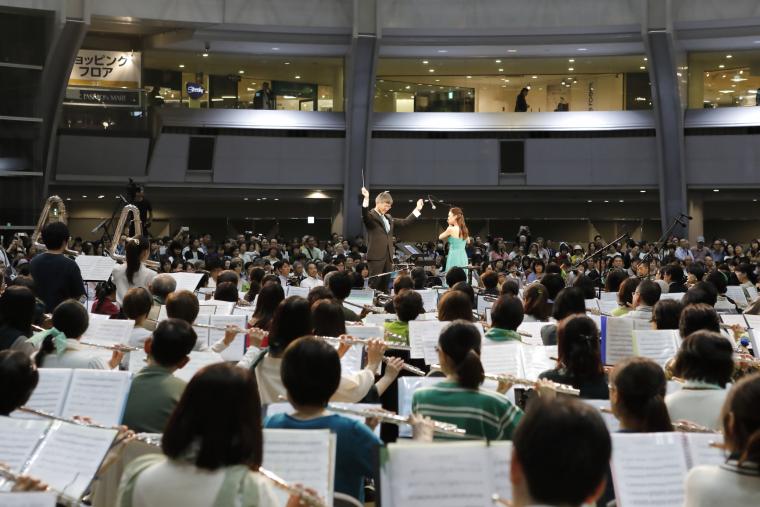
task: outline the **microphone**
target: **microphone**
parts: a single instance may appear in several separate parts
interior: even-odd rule
[[[436,210],[437,208],[433,200],[432,200],[430,195],[427,195],[428,199],[427,199],[430,204],[431,208],[431,209]]]
[[[682,213],[679,215],[683,218],[687,218],[689,220],[693,220],[693,217]]]

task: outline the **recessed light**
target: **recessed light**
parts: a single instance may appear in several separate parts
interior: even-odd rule
[[[271,49],[274,51],[278,51],[281,49],[278,47],[272,47]]]
[[[260,198],[263,200],[261,201],[263,201],[268,199],[265,197]]]
[[[624,203],[624,201],[625,200],[621,199],[620,198],[619,203]]]
[[[730,54],[726,55],[727,60],[728,59],[730,59],[733,57],[731,56],[733,55]]]
[[[186,66],[183,64],[179,64],[178,66],[179,68],[183,68]]]
[[[505,70],[503,68],[499,68],[498,70],[499,72],[503,72]]]
[[[640,70],[644,70],[647,68],[644,66],[640,66]]]
[[[272,200],[276,201],[279,201],[279,198],[275,198]]]
[[[574,63],[575,61],[575,59],[572,59],[572,58],[567,61],[570,63]]]
[[[718,67],[722,69],[725,68],[725,65],[721,64],[718,66]]]
[[[448,53],[448,50],[442,49],[440,49],[436,52],[441,53]]]
[[[106,196],[102,195],[98,195],[97,199],[98,197],[98,199],[102,199]]]
[[[210,55],[206,52],[205,51],[202,55],[202,57],[206,58],[207,57]]]
[[[467,75],[466,77],[467,79],[471,79],[473,77],[471,75]]]
[[[411,87],[412,86],[409,85],[405,86],[405,89],[409,90]]]
[[[587,203],[591,203],[594,201],[590,200],[587,200]]]
[[[644,190],[640,190],[640,193],[645,193],[648,191]]]
[[[716,193],[720,191],[719,189],[713,189],[713,192],[717,192]]]
[[[586,48],[579,48],[576,50],[583,52],[588,51],[588,49]]]
[[[440,82],[440,79],[435,79],[435,82]]]
[[[515,53],[518,51],[515,49],[508,49],[507,52],[510,53]],[[760,41],[757,42],[760,43]]]
[[[609,203],[609,200],[604,200],[604,203]]]
[[[757,199],[753,199],[753,202],[757,202],[759,200]]]
[[[243,70],[239,70],[238,73],[240,74],[244,74],[245,71]]]
[[[295,75],[294,78],[297,79],[301,79],[301,76],[299,75]]]
[[[248,201],[250,199],[248,197],[244,197],[243,199],[244,201]]]
[[[569,67],[568,70],[569,71],[571,72],[574,71],[574,67]]]
[[[71,198],[70,197],[66,197],[66,201],[71,201]]]
[[[495,63],[502,63],[502,60],[501,59],[497,59],[496,58]]]
[[[532,79],[536,79],[539,77],[537,75],[533,75],[532,78]]]
[[[426,65],[430,62],[428,60],[424,60],[423,59],[422,64]]]
[[[87,198],[87,195],[82,195],[82,198]]]
[[[435,72],[435,69],[429,69],[430,74],[431,73]]]

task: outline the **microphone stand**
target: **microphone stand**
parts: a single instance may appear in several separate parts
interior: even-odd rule
[[[614,244],[626,238],[630,237],[630,234],[627,232],[603,246],[579,261],[573,266],[570,268],[573,270],[577,269],[580,265],[585,263],[604,253],[606,250]],[[599,298],[601,298],[601,283],[598,289],[599,289]],[[603,272],[600,271],[600,277],[603,276]]]
[[[647,279],[651,280],[654,275],[651,270],[651,261],[655,251],[659,252],[663,245],[674,229],[677,224],[686,227],[686,225],[680,220],[683,218],[691,219],[688,215],[681,213],[678,217],[674,218],[673,222],[666,230],[658,240],[653,247],[644,257],[641,261],[647,263],[649,270],[649,274]]]

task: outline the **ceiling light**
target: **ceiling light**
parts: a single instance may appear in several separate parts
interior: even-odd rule
[[[604,200],[604,203],[609,203],[609,200]]]
[[[431,73],[435,72],[435,69],[429,69],[430,74]]]
[[[284,62],[284,65],[289,65],[292,63],[290,62],[286,62],[288,61]]]
[[[178,66],[179,68],[183,68],[186,66],[183,64],[179,64]]]
[[[301,76],[299,75],[295,75],[294,78],[297,79],[301,79]]]
[[[265,197],[260,198],[263,200],[261,201],[263,201],[268,199]]]
[[[102,199],[106,196],[102,195],[98,195],[97,199],[98,197],[98,199]]]
[[[440,79],[435,79],[435,82],[440,82]]]
[[[568,70],[569,71],[571,72],[574,71],[574,67],[569,67]]]
[[[423,59],[422,64],[426,65],[430,62],[428,60],[424,60]]]
[[[66,197],[66,201],[71,201],[71,198],[70,197]]]
[[[448,50],[442,49],[440,49],[436,52],[441,53],[448,53]]]
[[[640,70],[644,70],[647,68],[644,66],[640,66]]]
[[[503,68],[499,68],[498,70],[499,72],[503,72],[505,70]]]
[[[587,200],[587,203],[591,203],[594,201],[590,200]]]
[[[207,57],[209,56],[208,52],[204,52],[203,54],[202,52],[202,57],[206,58]]]
[[[717,193],[718,192],[721,190],[717,189],[713,189],[713,192]]]
[[[244,201],[248,201],[250,199],[248,197],[244,197],[243,199]]]
[[[87,195],[81,195],[83,196],[81,197],[86,199],[87,197]]]
[[[644,190],[640,190],[640,193],[645,193],[648,191]]]
[[[583,52],[588,51],[588,49],[586,48],[579,48],[576,50]]]
[[[567,61],[570,63],[574,63],[575,61],[575,59],[572,59],[572,58]]]
[[[649,60],[647,59],[649,58],[645,57],[643,59],[645,62]]]
[[[276,201],[279,201],[279,198],[275,198],[272,200]]]
[[[244,74],[245,71],[243,70],[239,70],[238,73],[240,74]]]
[[[278,47],[272,47],[271,49],[274,51],[278,51],[281,49]]]
[[[412,86],[409,85],[405,86],[405,89],[409,90],[411,87]]]
[[[726,55],[727,60],[728,59],[730,59],[733,57],[731,56],[733,55],[730,54]]]
[[[306,198],[315,199],[325,199],[329,197],[320,190],[315,190],[306,196]]]
[[[624,203],[624,201],[625,200],[621,199],[620,198],[619,203]]]
[[[518,51],[515,49],[508,49],[507,52],[510,53],[515,53]],[[759,42],[760,44],[760,41],[758,41]]]
[[[501,59],[497,59],[496,58],[495,63],[499,64],[497,63],[502,63],[502,60]]]
[[[471,75],[467,75],[466,77],[467,79],[471,79],[473,77]]]
[[[725,65],[721,64],[718,66],[718,67],[722,69],[725,68]]]
[[[508,83],[509,81],[509,79],[505,79],[504,81]]]
[[[753,202],[757,202],[759,200],[757,199],[753,199]]]

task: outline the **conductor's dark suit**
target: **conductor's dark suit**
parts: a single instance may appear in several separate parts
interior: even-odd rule
[[[390,214],[385,215],[388,225],[388,229],[382,217],[374,208],[362,207],[363,222],[367,230],[368,249],[366,257],[370,276],[377,274],[391,271],[393,265],[392,261],[394,252],[393,238],[396,227],[402,227],[413,223],[417,217],[413,212],[403,219],[392,218]],[[387,277],[379,277],[371,280],[371,286],[380,290],[387,290]]]

